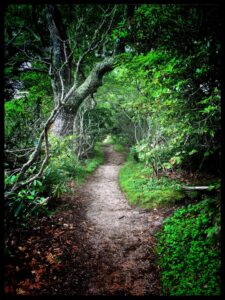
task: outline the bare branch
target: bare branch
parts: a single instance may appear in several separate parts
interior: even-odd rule
[[[27,182],[18,184],[19,180],[23,178],[25,173],[27,170],[36,160],[39,154],[40,154],[42,143],[45,138],[46,141],[46,133],[48,130],[51,124],[53,123],[59,112],[62,107],[62,105],[60,102],[55,108],[46,122],[42,131],[39,138],[38,143],[35,149],[31,155],[30,159],[24,164],[20,170],[20,172],[17,180],[12,188],[12,191],[14,191],[20,186],[27,184]],[[44,165],[42,165],[41,169],[43,169],[43,168],[46,163],[47,159],[45,159],[45,161]],[[30,181],[29,182],[29,183],[34,180],[34,179]]]
[[[18,32],[14,35],[12,39],[7,42],[6,47],[10,45],[14,40],[15,39],[19,36],[23,28],[24,30],[24,27],[21,27]]]
[[[47,163],[49,159],[49,150],[48,133],[46,128],[44,129],[45,143],[45,152],[46,150],[45,158],[38,173],[26,181],[20,184],[22,185],[26,185],[30,183],[41,176],[43,172],[44,168]]]
[[[77,110],[82,101],[90,94],[94,92],[101,83],[102,76],[107,72],[113,68],[113,62],[114,60],[113,57],[104,60],[100,63],[96,64],[96,65],[91,73],[82,85],[76,90],[77,84],[75,81],[74,83],[67,93],[67,94],[60,98],[60,100],[54,109],[44,125],[44,127],[39,137],[38,143],[29,160],[24,164],[20,170],[20,172],[16,182],[15,183],[12,188],[12,191],[14,191],[20,187],[27,184],[32,182],[36,178],[41,175],[46,164],[48,160],[48,155],[46,154],[44,161],[42,165],[38,174],[29,179],[25,182],[19,184],[19,180],[23,179],[25,173],[31,165],[35,162],[41,151],[41,148],[44,138],[47,144],[46,133],[55,120],[63,106],[67,103],[73,93],[73,99],[77,100],[74,103],[76,110]],[[61,96],[65,93],[62,92]],[[63,81],[62,86],[63,88]]]
[[[77,81],[78,72],[79,72],[80,65],[83,60],[88,53],[96,49],[102,42],[104,38],[108,33],[111,27],[116,10],[116,6],[114,6],[110,14],[112,14],[112,17],[107,28],[106,32],[104,33],[98,43],[96,40],[97,35],[102,28],[106,21],[107,15],[105,15],[102,21],[99,25],[97,29],[95,31],[91,42],[88,47],[79,58],[78,60],[76,69],[75,74],[75,81]],[[96,43],[95,45],[94,46],[95,41]]]
[[[30,151],[36,148],[34,147],[30,148],[27,148],[14,150],[10,150],[6,149],[5,152],[12,153],[14,154],[14,152],[19,152],[28,151],[29,150]]]
[[[61,98],[59,99],[60,103],[62,102],[64,95],[64,85],[63,81],[60,70],[59,72],[59,76],[61,85]]]
[[[21,51],[21,53],[22,51],[24,55],[32,61],[36,61],[49,65],[51,65],[50,61],[48,61],[42,58],[38,57],[36,56],[38,55],[33,56],[35,55],[32,56],[27,53],[24,46],[24,49],[19,48],[18,46],[17,49]]]

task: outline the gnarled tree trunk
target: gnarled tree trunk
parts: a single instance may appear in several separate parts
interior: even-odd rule
[[[51,5],[47,5],[47,18],[53,54],[52,59],[52,86],[54,94],[54,98],[55,106],[71,88],[75,84],[76,86],[66,103],[61,109],[59,113],[51,127],[51,132],[58,136],[68,135],[72,133],[74,119],[81,103],[90,95],[96,92],[98,87],[102,85],[102,79],[105,73],[113,69],[113,57],[107,57],[101,62],[96,64],[86,79],[81,84],[75,81],[79,81],[75,77],[73,84],[71,78],[72,71],[79,73],[79,64],[81,60],[80,58],[77,63],[78,67],[75,71],[75,65],[72,59],[73,56],[68,41],[59,12],[55,6]]]
[[[102,79],[105,73],[106,73],[113,69],[113,64],[114,60],[112,56],[111,58],[106,58],[101,62],[96,64],[96,65],[93,69],[90,74],[84,82],[77,88],[74,91],[69,98],[66,104],[62,108],[51,129],[55,135],[60,136],[70,133],[72,133],[73,127],[73,122],[80,105],[87,97],[96,92],[98,87],[102,85]],[[59,99],[60,95],[57,95],[57,99]]]

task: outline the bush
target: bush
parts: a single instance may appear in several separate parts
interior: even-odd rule
[[[14,183],[18,176],[14,175],[9,175],[5,172],[5,188],[7,189],[5,203],[5,214],[9,215],[14,219],[18,220],[25,224],[31,215],[38,215],[48,213],[47,203],[49,197],[44,197],[42,193],[44,188],[42,182],[38,180],[34,180],[32,183],[25,187],[20,189],[18,192],[10,192],[10,188]]]
[[[87,159],[83,162],[85,162],[84,171],[84,178],[89,174],[93,172],[99,165],[103,163],[104,159],[103,154],[100,148],[100,144],[98,143],[97,142],[94,148],[94,157],[90,159]]]
[[[63,192],[67,191],[66,184],[70,179],[75,180],[77,184],[81,183],[87,176],[89,174],[95,170],[97,166],[103,162],[103,154],[101,153],[99,144],[96,144],[93,150],[94,154],[92,158],[83,160],[79,160],[75,154],[72,146],[73,140],[73,136],[69,136],[62,140],[58,138],[54,137],[52,148],[53,155],[48,166],[47,167],[44,174],[44,180],[45,188],[51,191],[52,196],[56,196],[59,198]]]
[[[197,203],[188,205],[179,209],[170,217],[165,220],[162,231],[156,234],[158,243],[156,249],[159,265],[161,269],[161,278],[164,295],[174,295],[178,296],[189,295],[199,295],[212,296],[220,294],[220,250],[219,243],[220,221],[220,210],[218,200],[207,198]]]
[[[6,214],[10,214],[14,219],[23,221],[25,224],[30,216],[37,215],[44,213],[50,213],[47,204],[49,198],[54,199],[60,198],[64,192],[68,192],[67,183],[70,179],[75,180],[77,184],[81,183],[92,172],[97,168],[97,166],[103,162],[103,155],[98,144],[97,143],[94,149],[94,154],[93,158],[84,160],[82,161],[78,160],[71,145],[73,140],[71,136],[63,139],[52,137],[50,138],[51,146],[51,157],[49,163],[45,169],[41,180],[35,180],[29,185],[20,189],[15,193],[10,192],[10,189],[17,179],[18,175],[10,175],[5,171],[5,187],[7,199],[5,204],[6,208]],[[28,173],[34,175],[37,167],[31,167],[28,171]]]

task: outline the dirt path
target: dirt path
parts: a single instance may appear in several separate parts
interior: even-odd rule
[[[124,160],[123,154],[114,151],[112,146],[105,147],[105,163],[101,166],[95,172],[78,192],[79,196],[88,203],[86,210],[86,221],[92,233],[89,236],[89,241],[91,245],[91,258],[94,263],[93,267],[95,270],[94,275],[89,277],[83,290],[85,295],[160,295],[160,288],[158,272],[153,251],[154,239],[152,235],[161,224],[164,217],[168,214],[171,209],[152,210],[148,212],[142,209],[133,208],[128,204],[126,199],[118,185],[118,175],[119,169]]]
[[[155,242],[153,234],[159,227],[165,217],[170,214],[173,208],[147,211],[130,206],[118,186],[118,177],[119,169],[124,161],[124,155],[114,151],[112,146],[102,148],[105,155],[105,162],[89,178],[84,184],[77,189],[73,182],[69,183],[74,190],[71,194],[66,193],[56,204],[57,212],[51,216],[47,217],[32,219],[29,228],[15,228],[6,241],[8,248],[13,255],[6,264],[5,272],[6,276],[5,289],[7,294],[36,295],[156,295],[161,295],[158,269],[155,263],[154,246]]]

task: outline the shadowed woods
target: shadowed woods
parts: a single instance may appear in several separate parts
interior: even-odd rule
[[[221,31],[222,21],[219,4],[148,4],[39,4],[9,4],[4,11],[4,79],[5,136],[4,143],[5,157],[4,168],[5,208],[4,220],[5,294],[12,295],[168,295],[172,296],[199,295],[207,296],[220,295],[220,291],[221,165]]]

